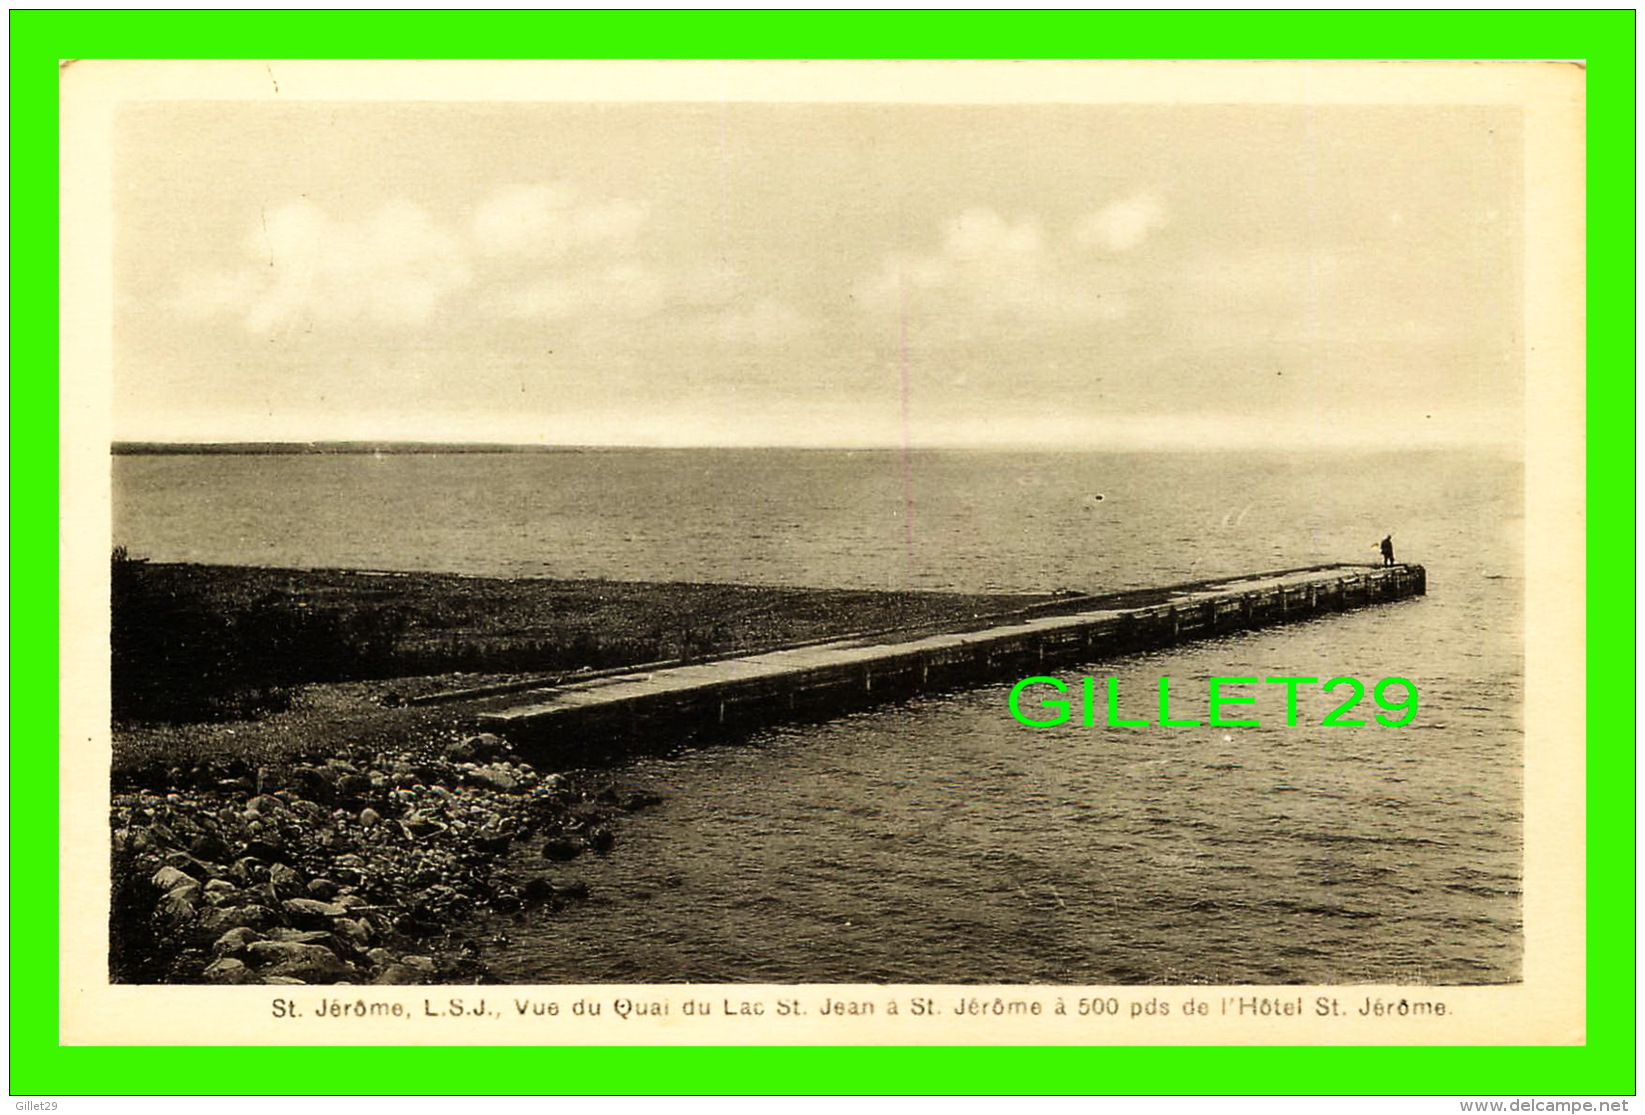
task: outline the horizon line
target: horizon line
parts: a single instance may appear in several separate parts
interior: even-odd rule
[[[1108,445],[1061,442],[959,442],[823,444],[747,443],[530,442],[359,438],[355,439],[181,440],[113,439],[110,443],[111,456],[196,455],[410,454],[450,452],[483,453],[539,453],[620,450],[766,450],[840,452],[952,451],[1005,452],[1033,451],[1098,453],[1174,452],[1178,453],[1319,451],[1377,453],[1491,449],[1523,451],[1523,446],[1509,441],[1475,441],[1465,440],[1374,444],[1357,441],[1301,441],[1273,444],[1193,444],[1181,441]]]

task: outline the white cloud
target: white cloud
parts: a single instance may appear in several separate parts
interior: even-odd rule
[[[1014,257],[1027,258],[1041,251],[1042,239],[1037,221],[1025,219],[1014,226],[993,211],[981,208],[968,210],[945,225],[943,232],[944,252],[955,260],[973,260],[986,263]]]
[[[869,305],[901,313],[913,299],[926,303],[945,299],[968,304],[973,311],[1033,302],[1040,272],[1041,236],[1037,222],[1027,219],[1014,225],[990,210],[971,209],[944,224],[939,249],[926,254],[896,253],[887,257],[880,271],[864,288]]]
[[[193,316],[238,315],[248,331],[263,334],[319,324],[373,324],[396,327],[418,326],[427,321],[442,300],[473,281],[463,244],[419,207],[407,201],[392,201],[361,220],[335,220],[310,202],[298,201],[262,213],[244,243],[251,264],[230,270],[187,276],[172,305]]]
[[[507,317],[541,319],[559,319],[599,317],[610,319],[629,319],[645,316],[659,309],[666,300],[665,282],[658,273],[637,264],[616,264],[596,269],[584,269],[547,275],[524,283],[501,286],[486,303],[491,309]]]
[[[429,325],[451,307],[474,316],[559,317],[582,314],[629,318],[653,311],[663,303],[667,282],[635,258],[648,211],[645,206],[621,199],[581,200],[555,184],[503,188],[480,203],[466,222],[443,222],[408,200],[393,200],[358,218],[339,218],[305,199],[258,213],[244,241],[246,260],[241,266],[185,276],[169,305],[193,317],[236,316],[252,334],[263,335],[323,325],[355,325],[407,330]]]
[[[1075,239],[1084,246],[1117,253],[1130,251],[1141,245],[1150,234],[1166,225],[1168,219],[1164,207],[1150,194],[1140,194],[1115,201],[1081,219],[1073,228]]]
[[[1130,312],[1123,275],[1114,266],[1085,258],[1044,234],[1039,221],[1029,216],[1013,222],[988,209],[971,209],[943,224],[938,249],[924,253],[897,252],[886,257],[879,271],[860,287],[860,300],[867,309],[906,318],[919,325],[943,329],[954,339],[965,340],[985,328],[1082,324],[1118,320]]]
[[[621,199],[596,202],[580,202],[571,190],[555,184],[506,187],[476,207],[472,222],[473,240],[479,252],[488,256],[512,255],[554,258],[581,248],[632,249],[649,215],[647,206]]]
[[[248,330],[259,335],[311,325],[368,323],[398,328],[426,323],[443,300],[472,281],[463,243],[421,208],[407,201],[396,199],[359,221],[334,220],[318,207],[303,200],[262,212],[244,244],[250,264],[236,269],[188,276],[171,304],[195,317],[226,313],[239,316]]]

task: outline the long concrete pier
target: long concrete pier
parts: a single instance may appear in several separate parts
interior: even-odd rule
[[[476,708],[481,727],[503,734],[540,757],[600,761],[641,749],[663,748],[779,721],[823,717],[925,691],[1017,678],[1052,667],[1090,661],[1120,653],[1222,635],[1426,594],[1426,572],[1421,565],[1329,565],[1122,593],[1061,598],[1008,615],[989,617],[972,629],[910,629],[872,633],[756,654],[597,677],[497,699]]]

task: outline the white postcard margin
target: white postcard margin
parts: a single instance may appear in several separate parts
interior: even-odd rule
[[[1410,1044],[1581,1044],[1585,1033],[1585,627],[1584,70],[1570,63],[564,62],[89,62],[67,66],[62,77],[61,655],[60,1036],[64,1044],[719,1045],[758,1044]],[[934,987],[813,985],[307,988],[110,986],[107,980],[109,865],[108,590],[113,218],[111,204],[114,112],[124,102],[169,100],[266,101],[719,101],[973,103],[1503,104],[1523,109],[1525,153],[1526,422],[1525,943],[1523,983],[1498,987]]]

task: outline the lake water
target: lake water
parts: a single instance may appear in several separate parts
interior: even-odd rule
[[[1061,983],[1508,982],[1520,978],[1522,467],[1495,454],[1102,454],[729,450],[604,450],[533,455],[125,457],[115,459],[115,541],[152,560],[856,587],[979,590],[1111,589],[1338,560],[1375,561],[1375,542],[1392,530],[1400,557],[1428,566],[1427,598],[1066,670],[1065,678],[1114,676],[1130,714],[1147,714],[1160,675],[1172,676],[1177,717],[1203,717],[1208,676],[1409,677],[1421,690],[1421,711],[1408,727],[1319,727],[1330,701],[1304,699],[1299,727],[1283,727],[1283,690],[1259,698],[1260,728],[1028,728],[1008,715],[1005,685],[919,699],[818,725],[772,730],[731,746],[633,762],[616,773],[621,784],[665,793],[663,807],[626,819],[611,854],[548,866],[524,849],[518,866],[588,881],[596,898],[555,915],[517,921],[488,959],[509,982],[1052,982]]]

